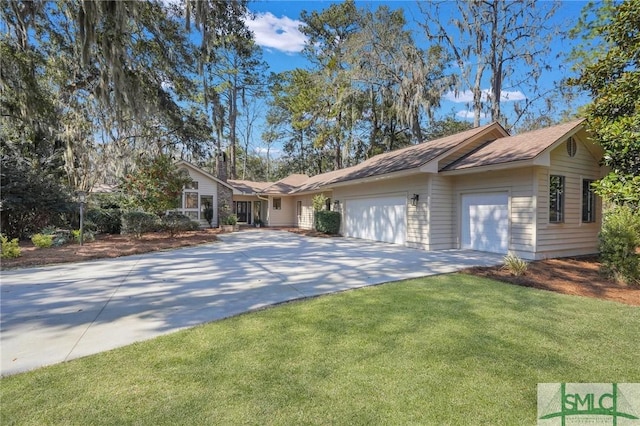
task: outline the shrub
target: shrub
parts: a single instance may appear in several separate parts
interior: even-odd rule
[[[177,212],[171,212],[165,216],[161,218],[161,223],[162,229],[168,231],[172,237],[181,232],[192,231],[199,229],[199,224],[191,219],[187,216]]]
[[[83,232],[83,242],[91,241],[95,241],[95,236],[94,232],[89,229],[85,228]],[[71,235],[73,239],[76,243],[80,243],[80,231],[79,229],[77,230],[73,230],[71,231]]]
[[[10,240],[4,235],[0,234],[0,257],[8,259],[20,257],[21,253],[19,245],[19,242],[17,238]]]
[[[315,212],[321,211],[325,208],[326,204],[327,198],[324,194],[318,194],[313,197],[312,202],[313,208]]]
[[[46,234],[48,235],[37,233],[39,234],[34,234],[31,238],[32,243],[37,247],[40,248],[48,248],[52,246],[53,244],[53,235],[49,234]]]
[[[615,206],[604,213],[602,229],[599,235],[599,246],[603,272],[617,281],[640,284],[640,257],[635,250],[640,246],[640,214],[634,211],[628,206]]]
[[[328,234],[338,234],[340,229],[341,216],[339,212],[333,211],[326,211],[322,210],[315,213],[316,217],[316,230]]]
[[[234,214],[230,214],[232,215],[227,216],[225,220],[225,224],[228,225],[236,225],[238,220],[237,216]]]
[[[525,275],[528,267],[528,263],[516,255],[512,254],[509,254],[503,258],[504,264],[503,268],[509,271],[512,275],[516,276],[520,276]]]
[[[158,216],[154,214],[140,211],[129,211],[123,213],[121,219],[122,223],[121,228],[121,233],[125,235],[132,235],[136,238],[140,238],[145,233],[155,231],[159,226]]]
[[[203,213],[206,221],[208,222],[209,226],[212,226],[212,223],[214,215],[214,211],[212,207],[209,206],[204,209]]]
[[[41,230],[40,234],[47,235],[52,235],[52,244],[54,247],[58,247],[68,243],[71,238],[71,233],[69,230],[56,228],[57,227],[46,227]]]
[[[95,224],[95,230],[97,233],[118,234],[121,232],[121,218],[122,214],[120,208],[92,208],[87,211],[86,218],[90,221]]]

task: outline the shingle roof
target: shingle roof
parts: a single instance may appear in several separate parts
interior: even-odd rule
[[[495,124],[490,124],[441,138],[411,146],[387,153],[377,155],[357,165],[343,169],[321,174],[310,178],[293,192],[301,192],[310,191],[331,184],[376,176],[418,168],[485,130]]]
[[[232,186],[243,193],[248,194],[260,193],[267,187],[273,184],[273,182],[257,182],[245,180],[228,180],[227,182]]]
[[[306,175],[302,174],[292,174],[266,187],[262,192],[267,193],[283,194],[290,193],[310,178]]]
[[[550,127],[520,134],[515,136],[503,137],[487,143],[441,169],[441,171],[461,170],[476,167],[500,164],[533,159],[539,155],[556,142],[563,139],[576,130],[585,119],[580,119]]]

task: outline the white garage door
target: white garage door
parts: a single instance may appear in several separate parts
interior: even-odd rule
[[[494,194],[468,194],[462,196],[462,217],[461,236],[462,248],[489,252],[506,254],[508,250],[509,232],[508,197],[507,193],[498,193]]]
[[[345,227],[344,225],[345,236],[369,240],[400,244],[404,244],[406,240],[406,207],[407,199],[404,195],[397,197],[372,198],[352,200],[346,200],[345,205]]]

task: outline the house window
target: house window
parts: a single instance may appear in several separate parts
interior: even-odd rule
[[[196,192],[185,192],[185,209],[197,209],[198,207],[198,193]]]
[[[586,223],[595,222],[596,218],[595,217],[595,194],[593,190],[592,185],[594,181],[589,179],[583,179],[582,184],[582,222]]]
[[[564,221],[564,200],[565,180],[565,176],[551,175],[550,178],[549,210],[549,222],[554,223],[560,223]]]
[[[198,182],[196,181],[192,181],[186,184],[185,185],[185,189],[190,189],[197,190],[198,188]]]
[[[273,209],[276,210],[281,210],[281,198],[273,198]]]
[[[296,209],[297,213],[297,215],[299,218],[302,214],[302,201],[297,201]]]

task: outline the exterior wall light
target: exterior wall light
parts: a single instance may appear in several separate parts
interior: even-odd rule
[[[340,202],[339,200],[335,200],[333,204],[333,207],[334,211],[338,210],[340,207]]]
[[[413,194],[413,195],[410,200],[411,201],[411,205],[415,207],[416,206],[417,206],[419,199],[419,194]]]

